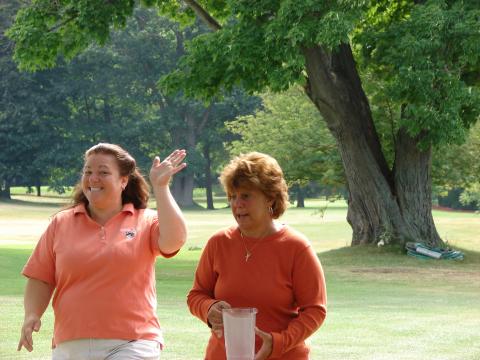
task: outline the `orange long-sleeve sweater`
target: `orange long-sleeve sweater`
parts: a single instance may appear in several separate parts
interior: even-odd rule
[[[236,225],[218,232],[210,238],[203,252],[197,268],[193,287],[187,297],[188,306],[193,315],[207,323],[207,314],[211,304],[222,300],[227,302],[233,307],[254,307],[258,309],[256,325],[259,329],[271,333],[273,338],[273,348],[269,359],[294,360],[308,360],[309,349],[304,340],[320,327],[326,316],[326,288],[322,267],[314,251],[306,237],[287,226],[257,243],[242,238]],[[219,339],[212,332],[206,351],[205,360],[226,360],[224,337]],[[252,254],[248,261],[245,261],[245,244],[250,249]],[[257,336],[256,343],[256,352],[261,347],[261,341]]]

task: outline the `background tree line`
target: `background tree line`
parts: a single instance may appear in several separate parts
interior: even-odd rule
[[[316,2],[241,2],[189,1],[186,6],[176,1],[144,1],[167,17],[136,7],[135,2],[86,6],[90,0],[57,2],[37,0],[19,14],[8,34],[15,42],[15,59],[23,69],[57,68],[32,74],[18,73],[11,61],[12,44],[2,36],[2,84],[6,89],[0,110],[2,133],[11,136],[3,143],[1,167],[3,192],[13,183],[65,183],[79,167],[79,155],[89,144],[102,140],[124,144],[144,166],[152,155],[173,147],[184,147],[190,152],[189,170],[173,184],[175,197],[184,206],[193,205],[192,193],[194,185],[206,187],[210,208],[212,178],[228,155],[249,150],[266,151],[279,159],[301,202],[303,186],[313,181],[336,188],[343,186],[348,190],[349,221],[353,229],[353,244],[374,243],[388,235],[393,244],[415,238],[431,244],[441,244],[431,216],[432,185],[437,193],[461,187],[463,202],[477,202],[479,168],[474,160],[478,152],[479,88],[480,40],[477,35],[479,11],[473,1],[422,1]],[[3,4],[2,27],[6,28],[16,7]],[[110,33],[111,28],[126,26],[124,30]],[[195,22],[195,13],[205,24]],[[24,87],[11,85],[23,80]]]
[[[118,143],[127,148],[136,158],[140,167],[147,171],[153,155],[166,153],[175,148],[186,148],[189,154],[189,167],[173,182],[173,192],[181,206],[193,206],[193,186],[201,186],[208,189],[209,207],[213,207],[211,192],[214,168],[219,160],[225,157],[223,143],[229,134],[222,130],[224,121],[240,114],[249,113],[261,104],[258,98],[246,95],[239,90],[207,105],[201,102],[164,94],[157,85],[160,76],[172,70],[184,52],[185,41],[194,33],[203,31],[197,24],[183,29],[168,19],[158,17],[153,10],[138,9],[124,30],[114,33],[107,47],[93,46],[69,63],[62,61],[54,69],[31,73],[20,73],[11,59],[13,45],[2,35],[2,91],[0,132],[2,149],[0,157],[2,193],[7,198],[10,186],[17,185],[35,186],[40,192],[40,185],[49,185],[61,190],[64,185],[72,185],[78,179],[83,153],[89,146],[101,141]],[[17,7],[11,4],[5,6],[2,19],[2,34],[11,23]]]

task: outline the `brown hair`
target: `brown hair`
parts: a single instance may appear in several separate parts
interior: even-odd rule
[[[99,143],[86,151],[84,155],[84,161],[92,154],[105,154],[114,156],[120,172],[120,176],[128,176],[128,182],[126,187],[122,194],[122,204],[132,203],[136,209],[142,209],[147,207],[149,196],[149,186],[141,174],[139,169],[137,168],[135,159],[125,150],[118,145],[106,143]],[[88,200],[83,192],[81,181],[79,181],[75,187],[72,197],[72,207],[82,203],[88,206]]]
[[[220,179],[229,199],[233,191],[240,187],[253,188],[262,192],[269,200],[273,200],[272,209],[272,217],[275,219],[279,218],[286,210],[288,203],[288,188],[281,168],[276,160],[269,155],[257,152],[251,152],[246,154],[241,154],[230,161],[230,162],[223,170],[221,174]]]

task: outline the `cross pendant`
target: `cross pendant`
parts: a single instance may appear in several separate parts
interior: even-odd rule
[[[245,259],[246,263],[249,259],[251,255],[252,254],[248,251],[247,250],[245,257]]]

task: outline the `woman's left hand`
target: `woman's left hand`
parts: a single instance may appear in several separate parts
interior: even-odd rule
[[[182,163],[182,162],[186,156],[186,151],[182,149],[183,150],[176,150],[173,152],[162,161],[159,160],[161,159],[157,156],[154,158],[152,166],[150,170],[150,180],[154,189],[157,187],[168,186],[169,182],[173,175],[174,175],[186,167],[186,163]]]
[[[272,351],[273,343],[272,335],[269,333],[263,331],[255,327],[255,331],[256,335],[260,337],[262,340],[262,345],[261,347],[255,356],[255,360],[263,360],[267,359],[270,355]]]

